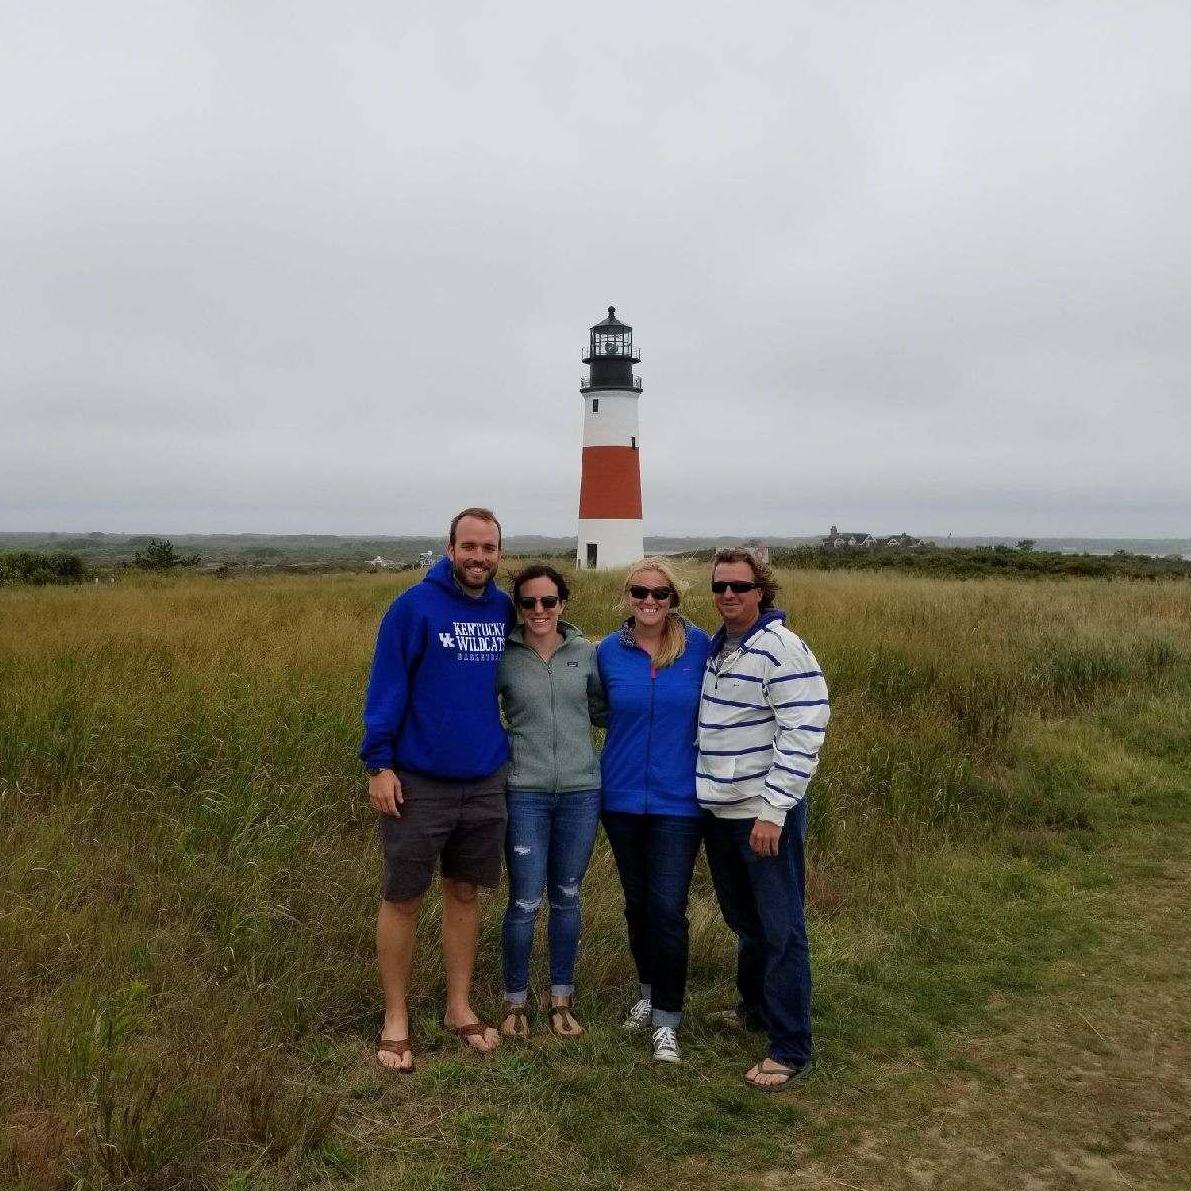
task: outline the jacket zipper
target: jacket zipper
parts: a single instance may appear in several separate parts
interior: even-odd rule
[[[558,650],[556,650],[550,661],[545,663],[550,685],[550,700],[552,731],[552,752],[553,774],[552,793],[557,793],[559,783],[558,760],[557,725],[555,690],[552,665],[553,657],[557,655]]]
[[[562,643],[551,657],[550,661],[545,661],[532,647],[522,646],[529,650],[546,669],[550,686],[550,701],[552,732],[552,756],[553,774],[552,793],[557,793],[559,781],[557,733],[557,723],[555,689],[552,665],[554,657],[567,646],[566,640]]]
[[[650,693],[648,729],[647,734],[645,800],[645,813],[650,814],[649,804],[652,787],[651,782],[651,765],[652,735],[654,723],[654,707],[656,683],[656,669],[652,658],[646,654],[649,665]]]

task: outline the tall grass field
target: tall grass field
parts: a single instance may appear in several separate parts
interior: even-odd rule
[[[386,1076],[372,1058],[380,1018],[373,937],[380,871],[374,821],[356,756],[361,702],[378,618],[410,575],[127,579],[113,585],[0,590],[0,1186],[26,1189],[93,1188],[665,1188],[752,1185],[756,1174],[845,1143],[822,1109],[851,1101],[888,1064],[932,1061],[1004,995],[1043,988],[1051,966],[1096,945],[1084,901],[1114,881],[1113,844],[1131,825],[1185,822],[1191,787],[1191,582],[948,580],[856,573],[784,572],[780,603],[820,659],[831,689],[834,713],[820,772],[811,789],[809,904],[819,1067],[800,1091],[763,1097],[740,1079],[761,1052],[757,1039],[716,1032],[704,1019],[732,1001],[733,948],[701,860],[693,892],[691,981],[682,1067],[663,1069],[618,1026],[636,992],[614,867],[601,839],[584,888],[585,930],[577,978],[585,1038],[562,1044],[536,1015],[533,1038],[481,1060],[441,1030],[442,991],[434,899],[425,905],[413,986],[414,1077]],[[621,620],[618,575],[580,576],[567,616],[598,637]],[[498,1014],[501,892],[485,899],[476,1006]],[[716,624],[705,574],[694,568],[683,610],[707,628]],[[538,947],[535,993],[548,991]]]

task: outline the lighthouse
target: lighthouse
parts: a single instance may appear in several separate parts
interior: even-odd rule
[[[585,405],[577,553],[578,567],[588,569],[626,566],[644,555],[638,419],[638,400],[642,390],[642,380],[632,372],[641,357],[632,342],[632,327],[616,318],[615,307],[609,306],[607,318],[591,327],[589,343],[582,353],[582,362],[589,366],[589,374],[581,378],[580,389]]]

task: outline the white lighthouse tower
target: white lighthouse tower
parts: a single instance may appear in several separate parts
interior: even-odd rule
[[[631,369],[641,358],[632,341],[632,328],[615,317],[615,307],[608,307],[608,317],[590,328],[590,341],[581,358],[589,367],[589,375],[581,379],[580,389],[585,403],[577,556],[578,567],[590,569],[625,566],[641,558],[644,554],[638,419],[638,402],[643,382]]]

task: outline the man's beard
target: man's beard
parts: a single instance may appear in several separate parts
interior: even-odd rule
[[[489,567],[483,564],[479,564],[483,569],[483,577],[478,584],[470,581],[464,568],[458,564],[453,564],[453,570],[454,576],[459,585],[471,591],[481,591],[493,577],[495,573],[495,567]]]

